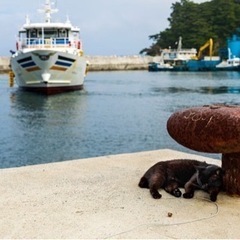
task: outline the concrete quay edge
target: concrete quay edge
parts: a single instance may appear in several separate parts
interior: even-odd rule
[[[219,165],[222,163],[218,160],[168,149],[160,150],[107,156],[23,167],[4,169],[0,169],[0,239],[7,239],[89,239],[240,239],[240,198],[229,196],[221,192],[216,203],[211,202],[207,193],[198,190],[193,199],[175,198],[161,190],[163,197],[158,200],[151,198],[148,189],[142,189],[137,186],[140,178],[149,167],[159,161],[183,158],[200,160]],[[170,218],[168,213],[173,214]]]

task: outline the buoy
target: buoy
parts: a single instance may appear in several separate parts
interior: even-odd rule
[[[81,50],[78,51],[79,55],[79,56],[83,56],[84,54],[85,53]]]
[[[81,42],[79,40],[77,43],[77,48],[80,49],[81,49]]]
[[[88,62],[90,61],[86,61],[86,63],[85,76],[86,76],[88,72],[90,63]]]
[[[15,75],[14,75],[13,71],[10,71],[9,74],[9,86],[12,87],[14,86],[14,79]]]

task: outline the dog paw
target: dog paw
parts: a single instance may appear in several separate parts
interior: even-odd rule
[[[173,195],[176,197],[181,197],[182,193],[179,189],[175,189],[173,192]]]
[[[217,196],[213,195],[215,196],[210,196],[210,200],[213,202],[216,202],[217,198]]]
[[[183,197],[187,199],[193,198],[193,195],[195,194],[191,193],[185,193],[184,192]]]
[[[155,199],[159,199],[163,196],[156,190],[151,190],[150,192],[153,198]]]

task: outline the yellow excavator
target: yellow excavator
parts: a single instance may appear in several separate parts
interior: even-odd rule
[[[194,60],[200,60],[202,56],[202,52],[207,48],[209,47],[209,55],[210,59],[212,58],[213,50],[213,39],[211,38],[202,46],[201,46],[196,57],[193,57]]]

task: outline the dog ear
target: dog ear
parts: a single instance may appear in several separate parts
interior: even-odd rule
[[[206,168],[206,166],[201,166],[203,165],[197,166],[196,165],[194,166],[196,170],[200,172],[201,171],[205,170]]]
[[[205,161],[203,163],[202,161],[200,165],[194,165],[194,167],[195,169],[201,171],[199,170],[203,170],[208,166],[210,165],[206,163],[208,162]]]
[[[218,168],[216,171],[216,175],[221,176],[225,174],[225,172],[222,168]]]

